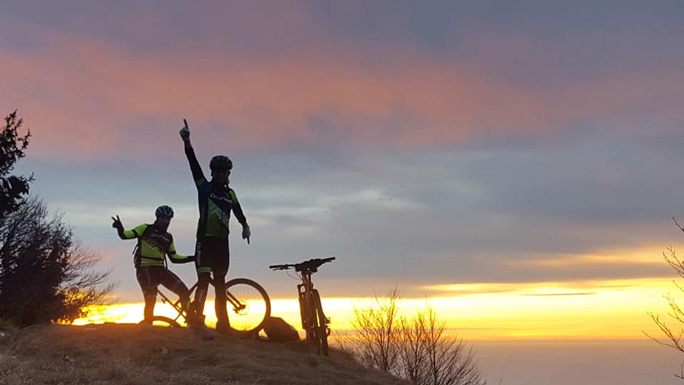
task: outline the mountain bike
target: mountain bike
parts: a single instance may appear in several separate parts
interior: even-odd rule
[[[318,353],[328,356],[329,350],[327,338],[330,334],[330,319],[326,317],[323,311],[319,293],[314,287],[311,278],[312,274],[316,273],[319,267],[325,263],[335,260],[335,257],[320,259],[312,259],[296,264],[288,264],[272,265],[268,267],[274,270],[283,270],[294,269],[302,283],[297,285],[302,328],[306,331],[306,340],[316,344]]]
[[[227,306],[230,324],[233,334],[240,337],[255,337],[262,328],[265,320],[270,316],[271,306],[269,296],[263,287],[255,281],[244,278],[237,278],[229,281],[225,284],[226,290]],[[173,301],[158,288],[157,291],[161,298],[161,303],[167,303],[177,312],[177,316],[173,318],[162,316],[153,316],[153,325],[171,327],[181,327],[180,318],[187,323],[187,315],[181,304],[180,299]],[[192,298],[198,284],[196,282],[190,289],[190,297]]]

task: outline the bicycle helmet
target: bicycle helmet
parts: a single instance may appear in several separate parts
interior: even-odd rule
[[[231,170],[232,168],[232,162],[228,157],[221,155],[217,155],[212,158],[210,162],[210,168],[212,171],[217,170]]]
[[[157,208],[155,212],[156,217],[161,217],[170,219],[174,217],[174,212],[172,208],[166,205],[162,205]]]

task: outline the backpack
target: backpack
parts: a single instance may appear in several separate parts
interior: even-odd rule
[[[289,324],[279,317],[268,317],[264,322],[263,329],[270,341],[277,342],[286,342],[295,341],[299,340],[299,335],[297,331],[293,326]]]

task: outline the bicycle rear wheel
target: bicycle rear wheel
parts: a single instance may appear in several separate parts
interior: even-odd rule
[[[229,316],[230,326],[233,331],[238,335],[247,337],[256,335],[261,329],[266,318],[270,316],[271,307],[270,300],[267,293],[263,287],[256,282],[245,278],[237,278],[226,283],[227,306]]]
[[[178,322],[170,318],[162,316],[153,316],[152,321],[152,326],[164,327],[173,328],[180,328],[181,326]],[[144,321],[144,320],[139,323],[139,324],[143,325]]]

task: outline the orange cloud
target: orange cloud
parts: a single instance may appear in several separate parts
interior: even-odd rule
[[[212,132],[197,139],[226,142],[233,148],[271,147],[295,141],[319,142],[344,137],[361,146],[390,145],[404,147],[457,144],[478,135],[508,135],[520,132],[551,136],[572,119],[613,119],[661,91],[684,82],[684,71],[674,70],[654,76],[630,77],[622,74],[590,83],[550,90],[502,83],[479,70],[447,62],[441,63],[408,51],[371,52],[362,48],[340,45],[289,53],[266,61],[230,58],[209,52],[191,50],[164,55],[134,54],[116,46],[71,35],[53,35],[47,39],[50,48],[43,51],[0,53],[0,72],[10,75],[5,85],[8,91],[0,95],[0,105],[15,106],[33,129],[39,156],[56,155],[78,157],[118,153],[123,148],[150,151],[149,140],[171,145],[177,141],[175,132],[182,117],[187,117],[194,128]],[[330,122],[336,132],[330,139],[324,137],[310,121],[317,118]],[[382,57],[382,64],[363,64],[364,60]],[[675,113],[669,121],[682,121],[682,113]]]

